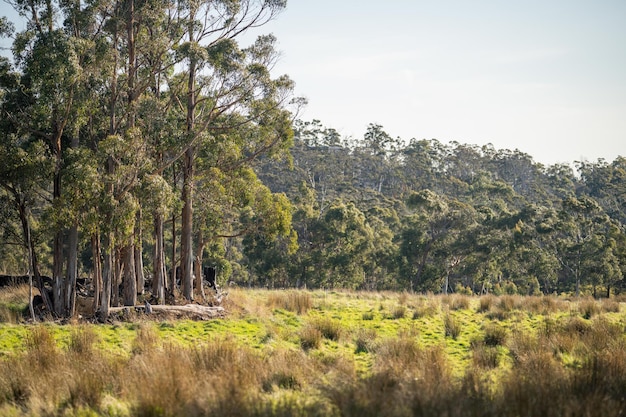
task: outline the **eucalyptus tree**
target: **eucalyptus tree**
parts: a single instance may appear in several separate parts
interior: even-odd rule
[[[581,284],[586,283],[595,284],[590,280],[595,279],[597,286],[598,274],[605,275],[612,280],[619,269],[616,265],[617,260],[614,255],[612,245],[607,241],[613,226],[609,218],[596,201],[590,197],[580,196],[572,197],[563,200],[557,225],[559,236],[555,249],[559,261],[568,275],[574,282],[576,296],[580,295]]]
[[[285,6],[287,2],[280,0],[249,0],[202,2],[190,0],[178,3],[186,26],[186,41],[179,46],[177,53],[185,64],[184,83],[170,84],[170,89],[177,94],[181,109],[185,115],[185,132],[182,136],[183,150],[183,170],[181,230],[181,275],[184,298],[193,299],[192,263],[193,257],[193,197],[195,166],[198,149],[206,142],[217,142],[217,146],[230,147],[229,143],[219,141],[225,138],[224,133],[238,129],[245,125],[254,126],[264,139],[261,144],[242,160],[250,160],[274,147],[290,140],[287,114],[281,110],[287,104],[293,84],[287,77],[272,79],[269,71],[278,57],[274,47],[275,40],[274,36],[261,36],[248,48],[239,48],[238,39],[274,18]]]
[[[476,225],[475,220],[475,212],[471,206],[454,199],[438,195],[430,190],[426,189],[419,192],[412,193],[407,200],[407,206],[415,212],[405,220],[405,227],[401,235],[399,255],[403,261],[405,272],[411,279],[410,284],[412,289],[432,289],[441,288],[444,293],[448,291],[450,276],[453,268],[459,266],[466,256],[465,245],[458,245],[459,239]]]
[[[73,311],[73,288],[76,276],[76,249],[78,237],[77,225],[60,215],[63,193],[63,171],[67,165],[65,158],[66,148],[77,146],[79,128],[85,123],[86,96],[84,92],[92,70],[98,66],[100,55],[92,37],[91,4],[82,7],[78,2],[33,1],[17,0],[9,3],[26,21],[26,29],[15,36],[12,49],[16,68],[20,72],[21,94],[26,98],[8,110],[6,114],[18,128],[21,135],[27,135],[46,144],[50,151],[51,158],[54,162],[54,170],[50,178],[51,200],[48,223],[52,226],[53,242],[53,289],[54,313],[59,316],[69,316]],[[64,235],[69,228],[71,258],[67,263],[67,279],[63,276],[64,258]]]
[[[626,224],[626,157],[619,157],[610,163],[600,159],[596,163],[582,162],[577,163],[577,170],[581,178],[581,181],[584,186],[583,192],[594,198],[611,218],[623,224]]]
[[[50,312],[54,312],[53,302],[49,296],[40,273],[40,264],[41,246],[45,246],[45,235],[42,231],[42,207],[45,203],[42,198],[46,190],[44,186],[52,174],[53,169],[45,144],[24,133],[11,117],[2,117],[0,122],[0,203],[2,242],[5,250],[9,246],[21,247],[26,256],[29,274],[34,274],[35,282],[43,298],[46,307]],[[29,97],[22,92],[21,76],[11,69],[7,58],[0,58],[0,111],[6,116],[17,105]]]

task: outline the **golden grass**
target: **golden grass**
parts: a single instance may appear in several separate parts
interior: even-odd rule
[[[0,356],[0,415],[15,416],[213,416],[400,416],[417,415],[480,416],[559,415],[623,416],[626,385],[626,337],[623,310],[603,301],[581,300],[566,301],[555,297],[490,296],[475,298],[464,296],[428,297],[405,293],[281,292],[235,290],[227,303],[232,312],[225,320],[204,323],[174,322],[160,324],[142,321],[124,327],[126,356],[107,348],[109,342],[99,325],[60,326],[49,324],[28,326],[21,344]],[[181,341],[174,334],[182,328]],[[404,314],[393,314],[401,306]]]

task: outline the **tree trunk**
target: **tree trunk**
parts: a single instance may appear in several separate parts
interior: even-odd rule
[[[134,245],[130,244],[122,249],[122,258],[124,275],[123,278],[123,302],[124,306],[134,306],[137,302],[137,284],[135,274]]]
[[[24,202],[15,195],[15,199],[17,206],[23,233],[24,243],[29,253],[32,271],[35,278],[36,284],[44,302],[44,306],[53,316],[55,313],[54,307],[39,271],[37,257],[34,248],[34,244],[31,237],[28,210]]]
[[[193,260],[192,237],[193,227],[193,191],[195,147],[192,142],[195,120],[196,93],[195,89],[196,83],[196,62],[194,57],[190,57],[188,77],[187,80],[186,127],[187,139],[189,143],[183,159],[183,182],[182,199],[183,203],[181,233],[181,275],[183,290],[183,295],[187,300],[191,301],[193,297],[192,264]],[[194,35],[195,31],[194,24],[195,14],[196,10],[193,6],[189,13],[190,19],[188,28],[189,42],[195,42]]]
[[[155,236],[154,259],[154,272],[152,286],[152,292],[154,297],[156,297],[158,304],[164,304],[165,300],[165,281],[166,275],[165,270],[164,247],[164,237],[163,216],[159,213],[155,213],[154,218],[154,232]]]
[[[66,278],[64,294],[65,311],[69,317],[73,316],[75,312],[76,284],[77,279],[78,257],[78,225],[74,224],[69,230],[67,275]]]
[[[203,258],[203,251],[205,243],[202,235],[199,239],[198,245],[197,252],[194,264],[195,283],[195,287],[198,293],[202,297],[203,301],[206,297],[203,287],[203,270],[202,266]]]
[[[135,273],[136,281],[136,289],[138,295],[144,295],[145,279],[144,272],[142,242],[141,219],[141,207],[137,212],[136,216],[135,233],[134,256]]]
[[[101,300],[103,284],[102,279],[102,264],[100,256],[100,237],[98,232],[94,232],[91,237],[91,241],[93,264],[93,280],[94,290],[93,311],[96,312],[100,306],[100,300]]]
[[[172,215],[172,244],[171,261],[170,282],[168,290],[172,298],[175,299],[176,295],[176,275],[177,265],[176,254],[177,250],[176,227],[176,219],[175,215]]]
[[[193,225],[192,221],[193,211],[192,205],[193,169],[194,150],[190,147],[186,152],[184,158],[182,199],[183,205],[181,223],[181,276],[183,296],[190,301],[193,299],[192,260],[193,262],[192,243],[192,231]]]
[[[67,315],[64,300],[64,294],[65,290],[63,272],[63,231],[57,228],[53,240],[53,266],[52,270],[53,276],[53,295],[55,314],[59,317],[63,317]],[[61,139],[61,135],[56,126],[54,130],[56,133],[51,139],[52,143],[51,146],[55,161],[53,184],[53,204],[61,198],[61,172],[62,168]]]
[[[29,311],[33,322],[36,322],[36,318],[34,310],[33,301],[33,256],[31,239],[30,226],[28,221],[25,228],[26,230],[27,252],[28,266],[29,288]]]
[[[114,251],[114,255],[115,255],[113,264],[114,270],[113,268],[112,287],[111,289],[112,293],[112,306],[116,307],[120,305],[120,288],[121,284],[122,264],[121,248],[116,247]]]
[[[105,235],[104,245],[105,251],[103,270],[102,293],[100,301],[100,312],[103,319],[108,318],[112,299],[112,288],[114,280],[114,268],[115,261],[114,250],[114,239],[112,231],[108,231]]]

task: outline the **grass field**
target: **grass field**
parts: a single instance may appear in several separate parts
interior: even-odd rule
[[[440,416],[622,416],[626,414],[626,316],[623,303],[613,300],[571,299],[552,297],[485,296],[479,297],[354,292],[231,290],[225,303],[227,318],[208,321],[151,321],[138,314],[132,321],[107,324],[19,324],[19,312],[25,307],[24,289],[13,288],[0,295],[0,416]]]

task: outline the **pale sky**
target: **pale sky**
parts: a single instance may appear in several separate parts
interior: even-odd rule
[[[276,34],[283,55],[275,71],[288,74],[296,83],[296,94],[307,97],[309,104],[301,117],[305,120],[319,119],[325,126],[335,128],[345,136],[362,137],[369,123],[379,123],[393,137],[441,140],[481,145],[491,143],[498,149],[517,149],[529,154],[538,162],[549,164],[603,158],[610,162],[620,155],[626,157],[626,0],[492,0],[393,0],[374,2],[350,0],[289,0],[287,10],[261,30]]]
[[[331,0],[288,0],[287,10],[259,31],[276,34],[282,57],[275,69],[275,75],[286,73],[296,82],[296,94],[307,98],[309,103],[300,118],[306,120],[319,119],[323,125],[337,129],[343,136],[362,137],[369,123],[379,124],[393,137],[441,140],[481,145],[491,143],[498,149],[518,149],[544,164],[603,158],[610,162],[620,155],[626,157],[626,0],[391,0],[383,1]],[[10,15],[9,5],[0,1],[0,15]]]

